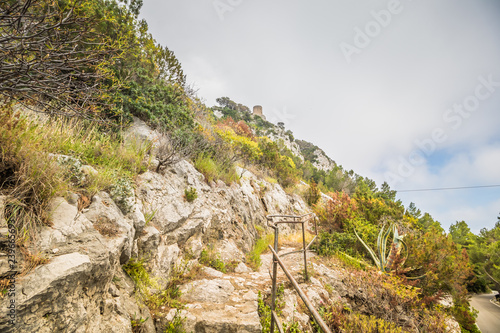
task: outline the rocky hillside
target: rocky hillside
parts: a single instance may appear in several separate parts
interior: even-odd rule
[[[218,119],[224,119],[228,117],[235,121],[241,121],[245,122],[251,126],[253,134],[257,136],[265,136],[275,142],[281,147],[288,149],[293,156],[299,159],[301,163],[307,161],[311,163],[313,167],[318,170],[327,172],[333,170],[337,164],[331,158],[327,156],[325,152],[317,146],[307,141],[296,139],[291,130],[286,130],[283,121],[276,124],[270,122],[259,116],[252,115],[249,108],[239,103],[234,102],[227,97],[217,99],[219,106],[213,106],[213,115]]]
[[[344,332],[377,331],[444,332],[457,329],[448,318],[451,314],[467,332],[475,332],[475,317],[469,306],[466,287],[474,273],[466,252],[427,213],[423,215],[414,205],[406,209],[386,182],[379,187],[374,181],[343,169],[312,143],[295,139],[284,123],[273,124],[267,121],[260,106],[253,115],[248,107],[223,97],[217,99],[218,106],[208,107],[187,82],[180,62],[171,50],[156,41],[139,15],[142,1],[82,0],[76,8],[71,1],[7,1],[3,7],[2,37],[7,48],[2,54],[0,85],[3,96],[0,102],[0,275],[0,332],[267,332],[270,317],[269,302],[268,254],[262,254],[273,239],[265,220],[268,214],[304,214],[313,209],[321,224],[315,250],[321,255],[311,261],[311,281],[300,280],[301,266],[290,257],[290,267],[332,329]],[[289,332],[314,331],[314,325],[296,300],[285,281],[281,277],[277,309]],[[297,248],[295,230],[283,226],[281,247]],[[383,260],[386,245],[375,241],[384,232],[384,239],[394,235],[389,260]],[[449,308],[435,306],[442,295],[450,295],[454,304]],[[43,119],[26,117],[27,109],[45,115]],[[409,246],[400,254],[403,234]],[[378,244],[379,263],[371,251]],[[496,267],[492,255],[488,265],[482,268]]]
[[[49,212],[50,224],[39,228],[35,244],[20,250],[33,255],[17,256],[20,268],[30,264],[35,268],[15,277],[14,297],[3,297],[0,301],[5,310],[15,298],[16,327],[11,325],[7,316],[0,319],[0,332],[259,332],[269,325],[268,308],[271,280],[269,274],[270,254],[261,255],[262,266],[254,272],[249,256],[260,234],[270,233],[265,221],[268,214],[303,214],[310,211],[300,196],[288,194],[277,184],[260,179],[247,170],[237,169],[242,176],[239,182],[228,186],[221,181],[207,183],[206,179],[187,161],[183,160],[158,173],[148,170],[137,177],[135,187],[127,191],[126,186],[116,193],[98,192],[91,200],[74,192],[52,199]],[[300,255],[288,256],[286,262],[291,271],[316,307],[337,303],[369,315],[383,308],[360,289],[360,285],[342,265],[315,258],[310,261],[311,280],[303,281],[303,263]],[[286,325],[305,331],[313,331],[309,315],[281,272],[278,279],[282,287],[279,296],[279,314]],[[137,119],[127,134],[127,140],[155,139],[157,134]],[[286,252],[300,247],[293,230],[282,225],[283,242],[280,250]],[[415,329],[417,320],[408,309],[402,307],[390,315],[398,317],[401,325]],[[52,157],[71,163],[83,175],[98,172],[71,156],[55,155]],[[8,249],[6,220],[1,217],[1,249]],[[1,275],[5,277],[10,269],[5,251],[0,258]],[[450,332],[458,332],[455,321],[447,318]],[[4,212],[8,197],[2,196],[0,212]],[[188,191],[196,193],[196,198],[187,198]]]
[[[295,143],[300,149],[301,154],[309,161],[319,170],[328,171],[332,170],[336,165],[336,164],[331,158],[326,155],[324,151],[315,145],[309,142],[302,140],[296,140]]]
[[[134,294],[134,283],[121,268],[132,258],[140,258],[153,279],[157,279],[160,288],[166,285],[173,268],[184,260],[199,258],[202,250],[210,247],[220,253],[223,261],[245,262],[245,254],[251,250],[257,235],[256,227],[265,228],[265,214],[291,214],[308,212],[306,205],[299,196],[286,194],[279,185],[260,180],[247,171],[238,184],[226,185],[220,181],[207,184],[203,176],[188,161],[181,161],[160,174],[150,171],[141,174],[136,181],[136,187],[131,196],[122,198],[116,202],[104,191],[94,196],[91,202],[85,203],[86,199],[74,193],[53,199],[49,214],[52,225],[41,227],[34,249],[44,262],[25,276],[17,277],[15,289],[16,297],[17,325],[15,330],[8,322],[8,317],[2,317],[0,327],[1,332],[130,332],[132,318],[153,318],[141,299]],[[193,202],[187,202],[184,197],[186,188],[195,188],[198,196]],[[7,248],[7,224],[2,218],[2,248]],[[8,272],[7,256],[5,252],[0,259],[1,275]],[[145,322],[149,332],[155,331],[152,319]],[[2,297],[1,308],[8,308],[9,297]]]

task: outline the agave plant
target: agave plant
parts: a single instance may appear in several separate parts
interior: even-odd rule
[[[408,255],[407,246],[403,239],[403,235],[399,235],[397,226],[392,223],[387,229],[383,226],[378,236],[377,243],[377,253],[370,248],[361,238],[357,233],[356,230],[354,230],[357,237],[369,252],[377,267],[384,272],[391,272],[394,268],[395,259],[400,255],[402,249],[405,249],[405,257],[400,260],[399,265],[403,265],[406,260]],[[387,240],[392,230],[393,232],[393,238],[389,253],[386,258],[387,248]]]

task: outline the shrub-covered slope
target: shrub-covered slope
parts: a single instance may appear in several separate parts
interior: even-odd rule
[[[497,261],[498,227],[473,236],[464,221],[453,226],[448,235],[428,213],[423,214],[413,205],[405,208],[386,182],[378,186],[374,181],[342,168],[313,144],[294,138],[293,132],[251,114],[249,108],[222,96],[213,107],[204,105],[188,85],[180,63],[171,50],[158,44],[148,31],[147,22],[138,19],[141,1],[117,2],[111,0],[18,1],[11,0],[0,4],[5,36],[0,43],[0,93],[0,212],[2,252],[0,276],[3,308],[12,300],[9,291],[16,286],[17,318],[28,330],[106,330],[115,326],[124,330],[154,329],[153,319],[166,309],[180,307],[178,286],[188,271],[178,269],[183,261],[202,260],[202,250],[221,253],[206,261],[217,267],[232,261],[257,264],[259,256],[253,245],[266,238],[265,214],[315,211],[320,223],[316,251],[327,258],[332,256],[348,262],[360,287],[378,265],[381,279],[365,291],[376,299],[397,293],[412,299],[402,307],[439,321],[444,311],[455,317],[464,331],[474,331],[474,313],[469,310],[466,290],[484,290],[500,278]],[[406,330],[407,326],[397,314],[390,318],[373,304],[348,310],[334,303],[324,305],[325,316],[336,331],[380,322]],[[161,331],[177,329],[175,318],[155,328]],[[445,311],[438,305],[441,298],[451,298],[454,304]],[[70,53],[70,62],[63,68],[60,62]],[[15,255],[17,263],[9,266],[8,255]],[[9,251],[9,238],[14,240],[14,250]],[[4,319],[2,328],[13,328]],[[332,316],[332,308],[343,315]],[[26,59],[33,59],[31,66],[26,66]],[[386,311],[398,311],[398,304]]]

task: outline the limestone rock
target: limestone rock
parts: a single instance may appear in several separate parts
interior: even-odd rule
[[[189,238],[185,245],[185,251],[195,258],[199,258],[203,249],[203,244],[200,236],[196,237],[193,237]]]
[[[55,328],[60,331],[76,331],[87,324],[88,317],[93,315],[93,310],[99,310],[97,300],[80,299],[83,289],[88,289],[87,295],[91,295],[97,291],[94,285],[102,276],[98,274],[93,275],[91,262],[88,256],[77,253],[72,253],[54,258],[50,263],[36,268],[30,275],[20,280],[16,286],[17,291],[16,296],[17,316],[18,320],[16,332],[53,332]],[[0,318],[0,331],[8,332],[13,328]],[[105,280],[99,283],[106,284]]]
[[[234,260],[239,261],[245,260],[245,256],[243,253],[236,245],[233,240],[228,240],[224,239],[220,244],[219,246],[219,250],[221,255],[221,259],[226,262]]]
[[[0,227],[0,278],[2,278],[7,276],[9,271],[11,271],[10,266],[8,261],[9,257],[8,258],[9,250],[9,243],[8,234],[9,236],[8,228],[4,227]]]
[[[168,277],[173,267],[179,261],[180,250],[177,244],[168,245],[164,244],[160,244],[157,249],[157,253],[155,257],[153,257],[152,268],[152,272],[154,276],[160,277],[162,285]]]
[[[123,264],[127,263],[131,256],[135,231],[133,222],[124,216],[121,211],[106,192],[101,192],[94,196],[87,212],[84,213],[85,217],[92,222],[94,228],[103,236],[102,241],[107,244],[108,248],[120,258],[120,263]]]
[[[243,299],[247,301],[257,301],[258,297],[258,295],[254,292],[251,290],[249,291],[243,295]]]
[[[214,269],[210,267],[203,267],[202,270],[205,274],[211,277],[220,278],[223,276],[223,273]]]
[[[335,162],[332,161],[322,150],[318,148],[314,153],[315,157],[316,155],[316,160],[313,164],[317,169],[321,170],[328,171],[332,170],[335,166]]]
[[[195,325],[195,332],[218,333],[260,333],[262,329],[257,311],[250,313],[240,313],[237,309],[225,308],[227,309],[206,312],[201,319]]]
[[[445,321],[447,328],[447,332],[450,333],[459,333],[462,331],[460,326],[458,322],[452,317],[447,317]]]
[[[89,270],[90,266],[90,260],[88,256],[77,253],[73,253],[56,257],[49,264],[37,267],[34,272],[27,277],[23,282],[23,288],[18,299],[21,303],[26,300],[37,296],[48,289],[53,285],[58,282],[71,279],[71,276],[76,276]]]
[[[125,139],[126,143],[131,144],[143,144],[148,141],[153,142],[157,141],[159,137],[159,133],[153,130],[143,121],[136,117],[133,117],[133,121],[131,125],[125,132]]]
[[[323,303],[323,299],[319,292],[316,290],[312,288],[307,288],[307,286],[304,286],[303,290],[306,290],[306,294],[309,300],[311,301],[315,308],[319,308],[322,304]]]
[[[185,318],[184,329],[188,332],[221,332],[260,333],[262,330],[259,317],[257,310],[257,306],[256,302],[247,302],[236,306],[217,304],[212,304],[209,308],[196,305],[188,306],[186,310],[181,311],[181,315]]]
[[[138,233],[142,231],[146,224],[146,220],[144,215],[141,210],[141,206],[137,203],[135,202],[135,198],[133,199],[134,203],[131,206],[130,212],[127,214],[127,218],[132,219],[133,223],[135,229]]]
[[[52,224],[52,227],[44,226],[41,228],[39,240],[38,244],[41,250],[48,250],[56,246],[61,243],[65,243],[69,238],[76,237],[92,227],[92,223],[83,215],[79,214],[76,206],[69,204],[63,197],[55,197],[50,204],[49,220]]]
[[[243,263],[239,263],[235,269],[235,272],[238,273],[248,273],[252,272],[252,269],[251,269]]]
[[[189,302],[199,302],[222,303],[226,302],[234,291],[234,287],[229,281],[222,279],[218,279],[210,280],[205,279],[194,281],[182,286],[180,289],[182,293],[182,298]]]
[[[89,165],[83,165],[80,170],[85,175],[90,175],[94,176],[98,174],[97,170],[91,166]]]
[[[156,253],[157,250],[160,243],[160,239],[161,237],[159,231],[153,226],[148,226],[144,228],[144,229],[137,240],[137,246],[139,250],[138,256],[142,258],[149,257],[152,253]]]

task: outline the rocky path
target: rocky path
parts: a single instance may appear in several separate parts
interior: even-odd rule
[[[271,290],[271,280],[268,270],[271,265],[272,255],[268,253],[261,256],[262,264],[258,272],[254,272],[242,263],[237,268],[235,273],[224,274],[211,268],[204,267],[200,279],[191,281],[181,287],[182,299],[186,304],[186,308],[179,313],[184,318],[184,327],[187,332],[261,332],[262,330],[258,313],[258,291],[267,296]],[[284,257],[285,264],[306,293],[312,302],[318,305],[330,296],[324,288],[323,282],[334,277],[334,272],[323,265],[309,261],[310,268],[316,277],[312,277],[308,283],[303,283],[303,256],[298,253]],[[283,298],[284,307],[283,312],[283,318],[284,322],[298,321],[301,326],[307,326],[309,319],[307,314],[302,313],[304,308],[300,305],[301,301],[292,290],[285,288]],[[278,268],[278,284],[288,281],[282,270]],[[165,319],[170,320],[175,316],[176,310],[172,309]],[[282,248],[279,253],[283,253],[295,250],[294,248]]]

